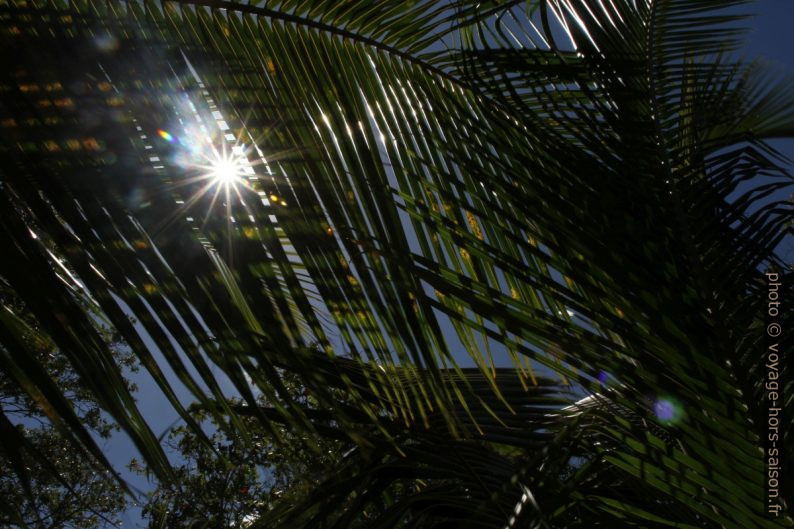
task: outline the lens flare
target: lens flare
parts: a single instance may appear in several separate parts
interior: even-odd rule
[[[119,39],[111,34],[100,34],[95,37],[94,42],[96,46],[99,50],[103,52],[108,53],[115,51],[119,46]]]
[[[673,397],[662,397],[655,400],[653,407],[653,411],[659,421],[664,424],[675,424],[681,421],[684,416],[683,408]]]
[[[169,142],[173,142],[174,141],[174,137],[168,132],[162,129],[157,129],[157,134],[162,138]]]

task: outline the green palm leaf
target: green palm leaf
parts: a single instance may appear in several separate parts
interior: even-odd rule
[[[10,2],[2,6],[4,116],[0,219],[3,275],[162,479],[169,479],[169,463],[125,386],[83,297],[120,332],[182,418],[198,429],[177,393],[183,388],[228,426],[246,434],[239,410],[226,405],[227,382],[275,436],[277,421],[314,435],[346,434],[356,446],[345,464],[302,508],[276,510],[266,522],[296,526],[441,527],[468,520],[471,526],[595,526],[772,527],[783,524],[763,517],[763,366],[760,345],[765,268],[786,268],[776,251],[790,230],[791,203],[773,198],[792,188],[785,161],[764,140],[792,134],[790,84],[758,63],[739,64],[726,56],[738,46],[737,16],[720,14],[725,1],[556,1],[542,2],[285,2],[260,5],[216,1],[134,2]],[[23,385],[48,395],[68,431],[89,448],[93,447],[49,382],[13,348],[13,319],[5,317],[0,338],[12,361],[2,368]],[[236,146],[236,186],[204,181],[179,158],[212,133],[216,148]],[[586,391],[601,395],[575,413],[528,414],[522,428],[509,425],[537,400],[542,387],[558,409]],[[328,410],[321,416],[290,399],[281,370],[293,371]],[[687,414],[675,425],[660,424],[653,407],[668,397]],[[454,468],[460,457],[472,465],[471,473]],[[351,401],[339,406],[336,389],[349,393]],[[259,410],[260,392],[274,407]],[[604,377],[619,384],[605,392]],[[477,369],[460,368],[461,357]]]

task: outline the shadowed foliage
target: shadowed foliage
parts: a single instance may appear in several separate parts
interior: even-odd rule
[[[0,376],[0,404],[4,415],[0,429],[7,442],[0,450],[0,524],[4,527],[36,527],[81,529],[114,527],[118,525],[119,515],[127,504],[123,488],[111,473],[97,468],[97,461],[83,451],[70,446],[55,411],[48,407],[47,400],[31,386],[23,387],[16,383],[18,379],[3,372]],[[8,347],[24,347],[32,360],[42,368],[69,401],[82,425],[97,439],[108,439],[115,427],[103,416],[92,395],[84,386],[64,356],[43,333],[30,313],[10,286],[0,277],[0,300],[4,308],[4,332],[10,327],[16,332],[3,335],[7,339],[0,347],[1,358],[8,359]],[[135,369],[134,357],[97,320],[97,329],[106,336],[116,362],[130,373]],[[22,449],[14,443],[15,438],[23,441]]]

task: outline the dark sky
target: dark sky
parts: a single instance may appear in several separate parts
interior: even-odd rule
[[[752,27],[746,47],[748,56],[762,55],[768,58],[788,66],[790,70],[794,71],[794,11],[794,3],[790,0],[758,0],[755,5],[751,5],[751,10],[759,14],[749,21]]]
[[[748,35],[744,52],[748,58],[762,56],[778,64],[782,70],[790,75],[794,75],[794,0],[759,0],[754,5],[750,4],[750,9],[758,14],[749,21],[752,29]],[[794,139],[783,139],[769,142],[790,159],[794,161]],[[787,263],[794,263],[794,236],[789,236],[780,247],[781,256]],[[790,164],[790,171],[794,172],[794,164]],[[778,197],[791,199],[790,191],[788,196]]]

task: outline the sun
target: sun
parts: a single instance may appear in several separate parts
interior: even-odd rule
[[[212,178],[219,184],[229,184],[234,182],[239,176],[239,166],[236,160],[232,159],[221,159],[212,165]]]
[[[233,154],[228,155],[224,152],[219,154],[216,150],[214,158],[208,168],[208,175],[214,184],[218,185],[229,186],[241,182],[243,177],[243,159]]]

